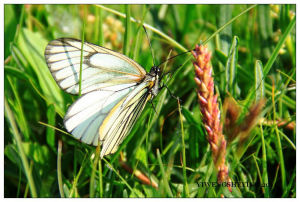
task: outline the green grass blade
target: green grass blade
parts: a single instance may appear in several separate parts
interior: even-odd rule
[[[16,33],[14,37],[14,44],[18,42],[17,41],[19,38],[20,33],[23,28],[24,18],[25,9],[25,5],[22,5],[20,18],[19,23],[17,28]]]
[[[35,184],[33,178],[27,158],[25,154],[24,149],[22,144],[22,140],[17,127],[13,114],[7,101],[5,97],[4,102],[4,107],[5,115],[7,118],[11,128],[13,132],[12,132],[16,141],[17,147],[19,151],[19,155],[20,155],[22,162],[23,167],[24,165],[24,170],[27,178],[31,194],[31,196],[35,198],[38,197],[36,190]]]
[[[248,12],[256,6],[257,5],[254,5],[250,6],[250,7],[246,9],[238,15],[233,18],[232,19],[222,26],[216,31],[208,38],[205,41],[204,40],[202,44],[205,44],[211,40],[211,39],[215,37],[215,35],[216,35],[224,29],[230,24],[234,22],[236,20],[242,15]]]
[[[55,130],[53,128],[47,127],[46,132],[46,140],[48,145],[54,150],[55,150]],[[55,125],[55,118],[56,116],[55,109],[54,105],[50,105],[49,107],[48,105],[47,114],[48,124],[51,125]]]
[[[186,171],[186,156],[185,149],[186,151],[185,146],[185,136],[183,124],[183,117],[181,111],[181,106],[179,100],[178,101],[178,108],[180,121],[181,127],[181,133],[182,137],[181,139],[182,143],[181,141],[182,147],[182,157],[183,169],[184,185],[184,196],[189,197],[189,192],[187,180]]]
[[[127,4],[123,6],[125,6],[126,15],[125,22],[125,29],[124,40],[123,53],[124,55],[128,55],[129,49],[130,40],[131,34],[131,25],[130,20],[131,16],[130,11],[130,6],[131,5]]]
[[[295,109],[296,104],[295,100],[292,99],[286,95],[282,93],[281,94],[282,98],[281,99],[282,103],[283,103],[289,107],[289,108],[294,109]],[[238,69],[245,78],[252,80],[254,80],[253,74],[251,74],[245,70],[239,65],[237,63],[237,67]],[[226,64],[226,57],[221,51],[217,50],[216,53],[216,55],[220,61],[224,64]],[[272,95],[272,87],[270,84],[266,83],[264,83],[265,87],[265,93],[268,95]],[[253,91],[251,89],[250,93],[252,91],[253,95],[254,97],[254,93],[257,91]],[[249,94],[249,97],[252,97],[252,94]]]
[[[101,9],[97,7],[95,7],[96,11],[96,16],[95,31],[94,38],[95,36],[94,40],[98,45],[103,46],[104,44],[103,26],[103,18],[102,9]]]
[[[270,70],[278,55],[281,48],[288,37],[290,33],[294,27],[296,23],[296,17],[294,17],[284,32],[282,36],[278,42],[270,58],[264,67],[263,73],[264,75],[264,77],[266,77]]]
[[[258,20],[259,32],[261,38],[264,44],[265,44],[262,49],[262,52],[265,58],[269,58],[271,54],[271,48],[272,44],[270,39],[271,39],[273,32],[272,28],[273,24],[273,21],[271,17],[269,16],[271,11],[270,5],[259,5],[257,9],[258,16]]]
[[[290,140],[290,138],[285,134],[281,131],[280,130],[278,131],[280,134],[287,142],[293,149],[294,150],[296,151],[296,147],[292,140]]]
[[[276,148],[279,158],[281,174],[282,188],[283,192],[286,186],[286,174],[284,158],[282,145],[281,144],[281,140],[278,129],[277,125],[273,126],[275,127],[276,141]],[[274,95],[274,91],[273,90],[272,100],[273,116],[273,120],[275,124],[277,119],[276,115],[276,111]]]
[[[238,37],[234,36],[230,49],[228,57],[225,68],[226,80],[226,91],[230,93],[233,97],[236,97],[237,93],[237,89],[236,76],[237,69],[238,53]]]
[[[296,183],[296,178],[295,180],[296,176],[296,173],[294,169],[293,174],[289,180],[289,183],[284,192],[282,196],[282,198],[288,198],[288,195],[291,189],[294,188],[295,190],[296,185],[295,187]],[[294,198],[296,197],[291,196]]]
[[[89,155],[86,153],[83,160],[83,163],[82,163],[80,168],[72,184],[72,187],[69,193],[68,197],[71,198],[71,197],[76,197],[76,193],[75,195],[75,196],[74,195],[74,191],[75,193],[78,185],[78,182],[79,178],[83,172],[84,168],[87,165],[88,161],[89,163],[88,158],[89,160],[91,155]]]
[[[60,140],[58,140],[58,145],[57,160],[57,174],[59,189],[60,194],[61,198],[64,198],[65,197],[63,188],[62,175],[61,164],[62,148],[62,141]]]
[[[165,171],[162,161],[159,150],[157,148],[157,157],[160,168],[160,170],[162,173],[163,183],[165,190],[167,193],[169,197],[173,197],[173,196],[172,192],[170,188],[168,179],[166,179]]]
[[[102,198],[103,198],[103,180],[102,165],[102,161],[101,158],[98,162],[99,174],[99,197]]]
[[[130,191],[136,195],[136,197],[140,195],[137,193],[136,192],[127,182],[120,174],[120,173],[116,171],[114,167],[104,158],[102,160],[108,165],[110,169],[112,169],[115,174],[116,172],[116,174],[127,187]]]
[[[57,85],[50,72],[45,62],[44,57],[44,50],[47,44],[47,42],[40,33],[31,32],[27,28],[22,29],[16,44],[14,44],[13,48],[13,52],[17,53],[18,58],[15,59],[23,61],[25,72],[29,74],[33,77],[37,77],[37,82],[42,90],[43,96],[47,98],[47,103],[56,105],[55,106],[56,111],[60,114],[64,114],[64,100],[61,94],[61,91]]]
[[[81,46],[80,64],[79,85],[79,96],[81,96],[81,92],[82,88],[81,90],[82,82],[82,71],[83,55],[83,48],[85,40],[85,26],[86,22],[85,24],[86,12],[86,6],[85,4],[84,14],[85,12],[84,18],[82,24],[82,31]]]
[[[15,37],[15,35],[10,33],[16,33],[18,28],[18,23],[17,12],[15,12],[13,4],[8,4],[4,5],[4,19],[5,17],[4,26],[4,36],[5,40],[4,41],[4,57],[6,60],[9,56],[11,51],[11,44]],[[21,14],[21,16],[23,15],[24,17],[24,14]],[[19,17],[22,19],[23,19],[23,17]],[[23,10],[22,12],[24,13]]]
[[[220,42],[220,46],[221,51],[227,55],[228,55],[230,49],[232,36],[232,26],[233,25],[229,24],[219,33]],[[222,26],[232,18],[232,9],[233,5],[229,5],[225,4],[227,5],[219,5],[220,9],[220,15],[218,16],[219,26]]]
[[[23,134],[26,141],[29,141],[30,136],[29,131],[28,124],[26,119],[26,115],[24,114],[23,105],[20,97],[15,85],[14,84],[12,79],[10,78],[12,77],[7,77],[8,80],[12,90],[13,94],[15,98],[15,105],[14,109],[16,118],[20,129],[22,134]]]
[[[263,184],[263,181],[260,169],[257,161],[257,157],[253,154],[251,155],[254,161],[257,171],[258,177],[260,184],[261,185]],[[263,191],[264,189],[265,188],[261,187],[262,189]]]
[[[183,51],[187,51],[187,48],[186,48],[176,41],[170,37],[169,36],[158,29],[148,24],[144,23],[143,25],[148,29],[149,29],[155,33],[159,35],[163,38],[165,39],[172,45]],[[115,10],[101,5],[95,5],[103,9],[116,15],[121,17],[126,18],[126,15]],[[131,16],[130,20],[135,23],[140,23],[140,21],[135,19],[132,17]]]
[[[264,188],[264,197],[270,198],[269,187],[268,175],[267,164],[267,158],[265,144],[264,134],[263,129],[261,124],[260,127],[261,138],[262,150],[262,179],[263,185],[267,185]]]
[[[134,49],[132,57],[135,61],[138,59],[142,41],[143,38],[141,32],[142,34],[143,28],[144,20],[147,13],[146,5],[143,5],[143,12],[142,10],[143,15],[142,19],[138,26],[137,35],[136,37]]]
[[[90,198],[93,198],[95,193],[96,188],[95,183],[95,178],[96,174],[97,166],[99,160],[100,154],[100,144],[99,144],[96,149],[95,153],[94,162],[92,167],[92,171],[90,181]]]
[[[263,77],[263,66],[261,62],[262,61],[257,60],[255,64],[255,68],[254,73],[255,71],[255,90],[256,88],[255,95],[255,100],[258,101],[263,98],[265,97],[265,87]]]

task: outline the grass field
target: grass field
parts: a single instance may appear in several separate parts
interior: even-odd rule
[[[139,197],[266,197],[296,197],[296,21],[296,5],[10,5],[4,5],[4,60],[4,197],[11,197]],[[259,113],[257,125],[248,133],[233,139],[226,131],[230,130],[224,126],[224,135],[227,140],[226,161],[231,181],[238,183],[232,185],[232,193],[223,185],[215,186],[218,172],[215,168],[211,150],[203,123],[197,96],[193,63],[194,59],[190,53],[171,59],[163,70],[168,73],[162,78],[174,96],[181,98],[178,104],[165,87],[153,101],[153,106],[149,102],[132,130],[115,154],[99,159],[99,149],[79,142],[64,130],[63,119],[67,109],[78,97],[70,95],[59,88],[48,69],[44,57],[44,50],[49,41],[62,37],[70,37],[80,39],[112,49],[128,56],[136,61],[149,71],[153,64],[151,50],[142,23],[145,26],[154,52],[155,63],[158,64],[170,57],[194,48],[196,44],[205,44],[212,53],[213,76],[221,114],[225,113],[222,107],[226,97],[232,97],[238,105],[240,117],[237,124],[242,124],[252,104],[264,97],[265,105]]]

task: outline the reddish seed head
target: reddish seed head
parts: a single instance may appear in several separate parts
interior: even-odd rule
[[[214,83],[212,75],[212,67],[210,63],[211,54],[205,46],[200,46],[196,45],[195,51],[191,52],[196,60],[193,64],[195,68],[195,81],[198,87],[198,98],[202,115],[204,126],[207,132],[207,138],[209,142],[211,148],[214,161],[215,165],[218,170],[218,181],[220,182],[229,181],[228,173],[228,169],[225,164],[226,146],[226,141],[222,132],[222,126],[220,123],[220,112],[217,101],[218,95],[214,93]]]

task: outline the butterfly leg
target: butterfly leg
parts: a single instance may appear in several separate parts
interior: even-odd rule
[[[177,100],[179,99],[180,100],[179,98],[174,95],[165,83],[162,84],[164,85],[160,87],[159,90],[162,90],[165,86],[167,90],[172,97]]]
[[[153,103],[152,98],[149,102],[151,103],[152,107],[154,110],[157,116],[158,116],[158,114]]]

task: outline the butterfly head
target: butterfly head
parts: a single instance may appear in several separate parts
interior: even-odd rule
[[[153,66],[148,74],[153,77],[156,77],[156,79],[161,76],[161,71],[159,67],[157,66]]]

